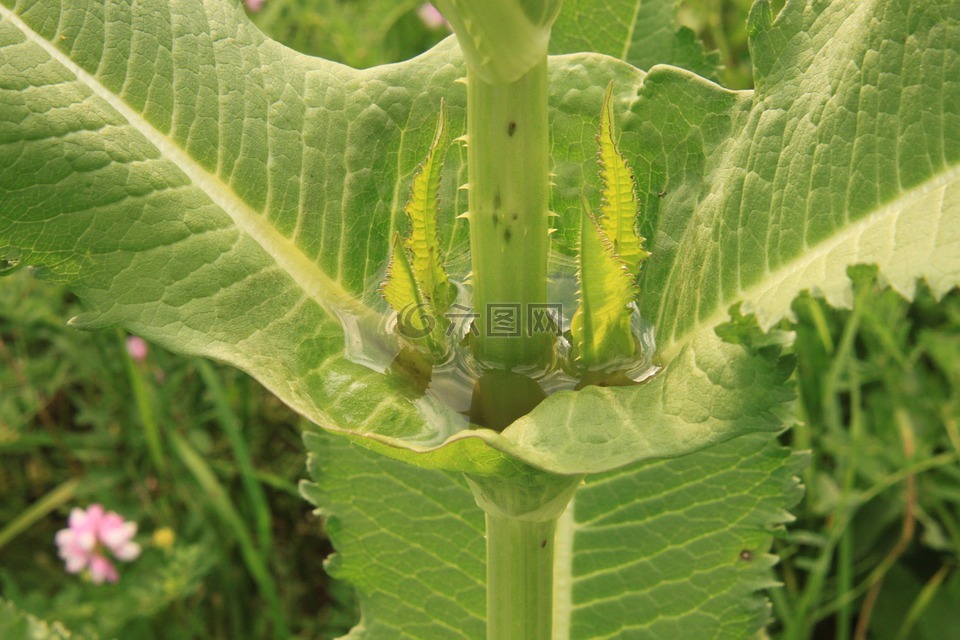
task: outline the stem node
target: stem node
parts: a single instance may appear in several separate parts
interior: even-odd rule
[[[560,476],[538,472],[521,478],[467,477],[477,503],[486,513],[487,561],[487,640],[552,640],[554,537],[557,522],[582,480],[583,476]]]

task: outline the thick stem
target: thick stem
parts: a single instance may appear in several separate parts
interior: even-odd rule
[[[542,521],[528,521],[486,514],[487,553],[487,640],[550,640],[552,633],[552,604],[554,535],[556,520]]]
[[[466,476],[478,505],[486,512],[487,562],[487,640],[550,640],[552,632],[553,596],[554,535],[557,522],[582,480],[582,476],[560,476],[532,471],[529,475],[512,478]]]
[[[468,162],[473,294],[479,332],[474,344],[474,353],[484,367],[507,369],[544,368],[552,358],[553,335],[547,330],[534,331],[528,318],[546,303],[547,288],[549,172],[547,94],[547,63],[545,54],[542,60],[517,81],[506,84],[488,84],[468,67]]]

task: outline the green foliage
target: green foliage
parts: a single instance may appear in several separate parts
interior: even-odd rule
[[[441,324],[442,316],[438,316],[424,293],[416,275],[406,248],[399,235],[395,234],[393,250],[386,272],[386,278],[380,290],[385,300],[398,314],[397,331],[415,344],[424,344],[428,352],[441,356],[445,351],[445,326]]]
[[[584,427],[598,432],[576,440],[575,466],[551,466],[560,452],[541,449],[551,416],[581,413],[587,394],[557,394],[502,434],[464,430],[461,415],[418,394],[408,381],[382,373],[399,349],[379,334],[380,313],[364,291],[385,267],[406,178],[433,141],[429,132],[441,94],[447,97],[452,128],[462,125],[461,67],[451,42],[410,63],[361,72],[299,56],[262,38],[234,7],[211,1],[185,6],[182,21],[161,20],[164,12],[83,19],[86,10],[67,9],[55,30],[44,16],[58,11],[56,3],[39,4],[20,18],[3,8],[4,57],[20,88],[35,85],[35,91],[7,90],[4,109],[18,124],[7,130],[2,174],[7,203],[0,233],[8,258],[44,266],[50,276],[70,283],[96,311],[79,319],[90,328],[119,322],[168,347],[221,359],[249,371],[292,407],[331,429],[369,439],[368,445],[417,463],[484,473],[511,473],[505,455],[562,472],[605,469],[634,460],[679,454],[746,431],[735,420],[714,422],[709,439],[664,434],[660,410],[639,386],[610,398]],[[767,3],[759,3],[751,21],[758,93],[730,93],[686,73],[660,66],[647,75],[607,58],[585,55],[552,64],[552,96],[558,252],[574,251],[579,199],[593,142],[581,122],[593,118],[605,85],[614,78],[623,131],[620,147],[636,159],[643,226],[657,259],[641,275],[640,314],[655,325],[666,385],[701,375],[676,363],[721,359],[712,332],[738,300],[766,326],[786,314],[794,295],[813,286],[837,304],[847,293],[846,265],[876,261],[894,286],[907,293],[917,277],[927,277],[940,295],[957,279],[957,253],[949,250],[957,215],[955,165],[960,146],[950,127],[958,101],[923,56],[937,50],[948,67],[956,57],[954,22],[934,19],[934,7],[909,22],[896,8],[819,5],[809,12],[789,4],[774,22]],[[210,35],[177,41],[176,59],[204,60],[198,73],[183,74],[161,50],[131,57],[100,46],[107,34],[155,32],[174,38],[171,26]],[[903,65],[877,76],[846,74],[848,59],[874,60],[871,52],[887,42],[903,42]],[[920,127],[870,126],[846,117],[858,107],[865,117],[913,122],[932,100],[942,102],[944,112]],[[221,136],[216,119],[244,112],[239,136]],[[590,441],[621,442],[620,457],[599,460]],[[880,92],[898,108],[859,106],[862,93]],[[457,253],[465,238],[462,225],[452,224],[444,243]],[[813,176],[816,189],[796,189],[786,176]],[[733,379],[703,395],[744,393]],[[636,431],[657,430],[658,450],[628,447],[654,438]],[[202,87],[217,87],[223,101],[200,99]],[[218,33],[230,33],[235,47],[217,49]],[[821,47],[845,53],[814,64]],[[628,407],[652,420],[625,424]],[[849,163],[815,163],[823,154],[851,159]],[[901,148],[900,155],[871,153],[882,146]],[[925,87],[922,101],[900,85]],[[796,133],[781,135],[787,121],[799,123]],[[182,79],[197,90],[172,92]],[[324,179],[298,180],[307,168]],[[45,180],[62,181],[61,189],[49,190]],[[240,52],[258,50],[256,63]],[[160,81],[155,69],[172,69]],[[805,117],[817,112],[815,128]]]
[[[616,252],[612,241],[603,230],[602,224],[583,204],[578,278],[580,304],[571,321],[571,330],[578,364],[586,368],[612,366],[619,362],[629,362],[636,350],[631,327],[632,303],[636,295],[636,287],[633,276]]]
[[[628,364],[634,361],[637,348],[631,325],[632,307],[638,293],[635,283],[641,261],[649,256],[636,229],[638,212],[635,180],[628,164],[617,147],[612,100],[612,85],[608,85],[602,106],[600,130],[597,137],[601,190],[600,216],[595,217],[584,200],[581,221],[578,276],[580,304],[572,319],[570,328],[578,365],[587,368],[600,368]]]
[[[677,459],[645,463],[588,478],[558,525],[556,575],[559,592],[553,621],[558,638],[635,637],[748,637],[766,621],[768,611],[757,591],[771,585],[771,531],[790,519],[784,511],[801,497],[794,478],[802,461],[765,435],[744,438]],[[362,623],[350,638],[475,639],[484,637],[484,521],[461,477],[447,472],[418,469],[372,454],[327,434],[311,433],[306,438],[314,484],[304,485],[303,492],[328,519],[328,530],[338,551],[327,570],[355,584],[362,595]]]
[[[430,352],[442,358],[447,350],[445,334],[449,325],[446,315],[456,298],[456,287],[451,283],[443,264],[444,256],[440,242],[438,222],[440,211],[438,196],[444,156],[447,150],[448,140],[445,112],[441,101],[435,136],[426,158],[414,175],[409,199],[404,209],[411,228],[408,237],[401,243],[399,233],[395,234],[390,260],[381,292],[387,302],[398,315],[398,332],[415,343],[424,343]]]
[[[719,82],[724,86],[734,89],[749,89],[753,87],[751,56],[748,46],[748,34],[747,19],[754,0],[683,0],[678,7],[678,20],[702,40],[706,49],[711,52],[712,62],[719,67]],[[771,5],[775,13],[784,6],[784,0],[774,0]]]
[[[636,183],[632,170],[618,148],[612,99],[613,87],[609,85],[604,97],[598,140],[599,148],[598,153],[601,187],[601,198],[599,222],[605,236],[610,242],[615,254],[623,263],[628,273],[634,278],[638,275],[641,262],[650,256],[643,246],[644,239],[639,236],[636,229],[639,210],[636,192]]]
[[[449,34],[446,29],[431,29],[418,18],[415,11],[423,2],[419,0],[264,0],[262,10],[249,14],[253,22],[269,36],[300,52],[330,60],[338,61],[356,68],[362,68],[409,59],[427,50]]]
[[[448,136],[445,111],[441,102],[435,136],[425,160],[414,176],[410,198],[404,210],[410,220],[411,228],[406,244],[414,258],[413,270],[420,285],[439,315],[449,310],[456,293],[443,266],[444,256],[441,248],[438,221],[440,214],[438,195],[444,156],[447,150]]]
[[[37,640],[83,640],[79,637],[70,633],[58,623],[50,624],[39,620],[19,610],[11,603],[0,600],[0,637],[16,640],[24,639]]]
[[[34,264],[42,276],[71,285],[88,307],[74,324],[91,328],[119,324],[178,351],[220,359],[248,371],[304,416],[361,444],[428,469],[410,469],[380,458],[340,461],[357,475],[336,484],[321,470],[311,494],[333,517],[334,538],[346,549],[355,530],[405,562],[432,550],[403,548],[423,522],[384,508],[377,493],[353,511],[337,488],[363,480],[388,484],[402,505],[438,494],[454,515],[469,507],[469,497],[449,469],[517,477],[533,466],[564,473],[596,473],[574,504],[574,524],[596,499],[597,514],[624,505],[625,520],[590,537],[580,526],[580,597],[595,588],[615,596],[571,610],[570,634],[633,631],[610,603],[625,594],[611,586],[662,561],[691,582],[690,565],[654,552],[663,530],[702,535],[713,561],[695,566],[716,598],[675,614],[692,628],[728,620],[738,634],[763,624],[761,601],[745,593],[764,585],[752,548],[763,550],[793,496],[783,453],[756,454],[714,483],[684,483],[688,473],[708,479],[711,460],[729,466],[753,446],[773,453],[769,435],[729,439],[750,431],[777,431],[790,422],[789,362],[780,358],[782,319],[799,315],[797,357],[805,425],[793,432],[797,448],[813,446],[830,462],[808,471],[804,530],[782,541],[784,590],[774,601],[784,637],[806,637],[815,622],[836,614],[838,636],[847,637],[855,612],[872,598],[875,621],[904,611],[884,602],[911,602],[896,630],[906,638],[927,610],[949,619],[950,565],[956,554],[956,313],[933,303],[958,283],[960,211],[959,85],[944,81],[960,63],[960,11],[954,2],[789,3],[778,13],[767,0],[758,1],[748,23],[757,91],[729,92],[662,61],[712,73],[690,31],[678,31],[672,3],[568,3],[554,28],[557,51],[592,47],[651,70],[649,74],[600,55],[563,56],[550,64],[557,253],[569,258],[578,246],[581,193],[593,196],[593,125],[604,86],[614,79],[613,109],[622,116],[621,148],[637,169],[641,227],[656,256],[640,274],[640,315],[655,326],[662,372],[638,387],[558,393],[501,433],[466,429],[461,415],[387,369],[400,347],[387,337],[375,338],[383,309],[371,286],[381,281],[415,165],[428,153],[437,103],[445,97],[454,130],[463,125],[462,62],[451,41],[412,62],[360,72],[296,54],[262,37],[232,1],[154,3],[142,13],[118,3],[2,2],[0,15],[0,270]],[[271,595],[268,524],[255,485],[289,487],[289,476],[258,475],[232,435],[221,448],[238,459],[204,465],[217,446],[203,434],[202,386],[152,399],[143,371],[116,357],[119,338],[104,355],[74,354],[55,328],[66,311],[32,310],[31,337],[53,336],[52,358],[4,369],[17,391],[1,394],[0,446],[26,470],[40,460],[42,509],[28,511],[25,492],[13,491],[0,541],[49,540],[56,526],[42,518],[100,487],[130,486],[140,465],[175,483],[175,498],[116,498],[142,513],[176,514],[181,503],[194,506],[184,521],[192,544],[222,554],[204,585],[233,604],[208,623],[230,636],[280,632],[292,606]],[[873,326],[861,300],[846,325],[820,302],[792,306],[798,293],[809,289],[832,305],[849,306],[860,295],[846,275],[849,265],[876,263],[881,280],[912,299],[918,278],[930,288],[913,308],[950,319],[917,321],[916,335],[896,333],[907,303],[884,301]],[[388,633],[424,615],[385,589],[413,585],[355,549],[344,555],[342,573],[360,586],[369,627]],[[436,596],[468,638],[478,627],[476,560],[460,547],[456,560],[423,559],[425,598]],[[665,475],[677,481],[663,492],[695,501],[717,486],[725,504],[695,524],[695,507],[658,529],[630,508],[658,499],[642,493]],[[934,573],[898,569],[899,556],[875,536],[910,520],[923,526],[925,553],[947,558]],[[4,569],[4,593],[44,617],[42,598],[20,598],[59,569],[49,553],[42,574]],[[460,213],[463,160],[458,156],[446,167],[441,195]],[[126,380],[135,404],[106,403],[90,379]],[[464,224],[451,219],[440,239],[452,257],[465,253]],[[197,574],[166,602],[197,602]],[[62,474],[74,466],[104,468],[80,485]],[[730,64],[736,48],[720,46],[716,18],[704,29]],[[245,606],[255,589],[269,613],[252,620]],[[118,434],[132,457],[110,472]],[[0,477],[17,487],[30,475],[3,467]],[[213,548],[197,531],[219,531],[228,544]],[[737,512],[753,527],[725,538]],[[887,493],[912,477],[925,491]],[[677,635],[667,621],[649,619],[649,630]],[[754,496],[729,492],[760,476]],[[423,637],[444,637],[432,619],[423,621]],[[58,421],[82,426],[80,434],[59,435]],[[594,22],[598,6],[619,16],[614,22]],[[750,578],[738,585],[738,545]],[[852,359],[860,334],[871,356]],[[463,519],[459,532],[476,540],[476,527]],[[237,478],[238,499],[218,487]],[[366,477],[374,464],[390,471],[389,477]],[[172,638],[192,624],[175,616]],[[439,529],[450,527],[444,508],[436,510]],[[117,414],[145,430],[122,429]],[[662,12],[659,20],[637,18],[647,10]],[[701,451],[669,462],[641,462]]]
[[[708,79],[716,79],[720,60],[716,53],[705,51],[703,44],[691,29],[681,25],[677,10],[680,0],[565,0],[564,9],[559,18],[550,44],[552,53],[569,53],[581,51],[594,51],[619,58],[641,69],[648,70],[658,64],[669,64],[690,70]]]
[[[0,491],[0,594],[39,619],[62,622],[76,637],[177,639],[198,638],[272,637],[270,615],[278,609],[292,631],[310,637],[337,635],[353,624],[352,593],[317,574],[327,544],[314,523],[303,522],[309,513],[295,489],[303,467],[299,420],[254,382],[235,371],[177,357],[153,346],[145,362],[134,361],[126,354],[125,335],[113,332],[78,333],[62,320],[83,311],[76,298],[22,270],[0,281]],[[66,526],[69,509],[98,501],[140,524],[137,540],[145,548],[140,558],[121,567],[118,585],[95,585],[65,573],[54,542],[55,531]],[[221,494],[202,488],[173,443],[185,441],[214,477]],[[280,593],[279,609],[271,607],[250,563],[263,565]],[[163,466],[157,468],[144,425],[151,421],[157,428]],[[221,516],[230,511],[245,524],[238,529]],[[174,537],[170,548],[159,543],[167,535]],[[17,636],[0,632],[0,638],[18,640]]]
[[[121,582],[115,585],[100,585],[84,584],[64,588],[48,601],[30,597],[22,598],[23,604],[38,612],[44,617],[61,621],[66,627],[87,637],[113,638],[152,632],[150,619],[160,619],[176,605],[195,597],[212,564],[212,544],[203,545],[177,545],[160,559],[155,551],[152,557],[139,559],[135,565],[121,567]]]
[[[793,305],[798,318],[795,347],[803,422],[790,433],[793,446],[816,451],[803,475],[807,491],[794,528],[776,547],[783,559],[778,572],[785,588],[774,600],[782,638],[810,638],[815,629],[835,628],[838,637],[851,637],[857,623],[876,638],[934,638],[960,622],[955,605],[957,560],[960,556],[960,473],[960,441],[957,430],[960,402],[960,380],[952,354],[960,344],[960,292],[954,291],[939,305],[927,288],[920,287],[912,304],[878,283],[873,270],[854,271],[856,284],[852,311],[836,310],[806,295]]]
[[[351,582],[362,596],[361,625],[349,636],[355,638],[401,638],[414,640],[484,637],[485,621],[484,520],[461,474],[417,468],[364,450],[338,438],[320,433],[306,434],[310,472],[316,483],[302,485],[303,495],[320,508],[337,553],[327,561],[326,570],[336,577]]]

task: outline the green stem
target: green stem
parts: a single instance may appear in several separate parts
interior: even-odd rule
[[[486,513],[487,565],[487,640],[550,640],[552,634],[553,598],[554,535],[557,523],[582,480],[582,476],[557,476],[532,470],[527,474],[511,478],[466,476],[477,503]]]
[[[527,314],[533,305],[546,303],[547,288],[549,173],[547,91],[547,61],[545,56],[516,82],[490,85],[468,66],[468,160],[473,296],[480,334],[474,342],[474,354],[485,367],[508,369],[546,367],[552,358],[552,336],[545,332],[528,335]],[[516,320],[513,326],[497,324],[496,319],[506,317]],[[512,329],[516,329],[520,336],[506,336]]]
[[[550,640],[552,633],[552,605],[554,538],[556,520],[542,521],[529,521],[486,514],[487,547],[487,640]]]

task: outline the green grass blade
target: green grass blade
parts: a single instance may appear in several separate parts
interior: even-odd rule
[[[263,490],[244,435],[242,425],[231,407],[218,375],[208,361],[196,360],[196,366],[209,394],[217,416],[217,421],[222,428],[233,452],[241,480],[255,520],[255,528],[261,552],[265,557],[273,543],[272,536],[272,524],[269,506]]]
[[[143,428],[147,443],[150,458],[156,470],[162,474],[167,470],[167,462],[149,388],[145,382],[143,375],[137,367],[136,363],[126,349],[126,334],[118,330],[117,335],[122,347],[124,362],[128,378],[131,388],[138,417]]]
[[[59,485],[34,503],[26,510],[0,530],[0,550],[18,535],[55,510],[72,500],[80,483],[80,479],[72,478]]]
[[[275,636],[279,638],[287,638],[289,634],[281,607],[276,583],[270,573],[263,556],[254,542],[245,522],[234,506],[228,493],[207,463],[188,443],[185,438],[174,432],[170,434],[174,451],[206,494],[209,503],[238,543],[245,564],[267,604]]]

